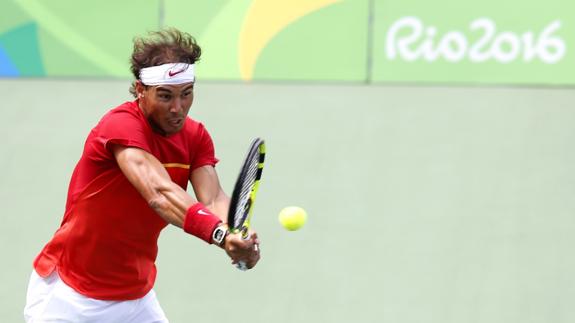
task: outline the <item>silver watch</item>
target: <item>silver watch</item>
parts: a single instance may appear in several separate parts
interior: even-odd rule
[[[225,239],[229,232],[227,228],[224,227],[226,226],[220,225],[216,227],[212,234],[212,239],[213,243],[222,246],[225,240]]]

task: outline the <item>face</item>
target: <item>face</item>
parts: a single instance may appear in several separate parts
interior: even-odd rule
[[[145,86],[139,82],[136,86],[140,106],[151,125],[154,131],[166,136],[173,134],[181,130],[184,126],[185,120],[193,101],[193,83],[189,83],[178,85],[171,85]]]

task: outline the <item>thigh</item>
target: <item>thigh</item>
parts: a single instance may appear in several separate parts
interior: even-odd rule
[[[135,303],[131,302],[105,301],[92,299],[78,293],[59,279],[58,274],[53,274],[48,277],[31,280],[31,286],[28,292],[27,303],[25,311],[25,318],[28,323],[57,322],[55,323],[76,323],[80,322],[84,323],[99,322],[124,322],[123,317],[132,310]]]
[[[167,323],[169,322],[158,301],[154,290],[151,290],[147,295],[137,301],[137,306],[133,316],[130,317],[125,323]]]
[[[58,276],[55,272],[45,278],[41,277],[34,271],[32,271],[29,281],[26,296],[26,304],[24,310],[25,321],[29,322],[42,311],[47,299],[55,288]]]

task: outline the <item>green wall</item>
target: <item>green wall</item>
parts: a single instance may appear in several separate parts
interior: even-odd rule
[[[429,1],[417,0],[306,0],[282,1],[260,0],[227,0],[197,1],[183,0],[127,1],[4,0],[0,6],[0,77],[83,77],[130,78],[128,63],[133,38],[164,26],[176,27],[195,35],[203,49],[203,57],[197,68],[199,78],[208,80],[303,81],[342,82],[531,84],[574,85],[575,56],[571,49],[575,41],[574,27],[575,9],[569,2],[558,0],[530,2],[515,0],[504,2],[493,0],[470,3],[452,0]]]

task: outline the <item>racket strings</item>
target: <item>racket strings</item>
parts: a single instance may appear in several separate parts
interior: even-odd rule
[[[239,227],[244,220],[247,215],[249,209],[250,208],[246,207],[249,202],[252,190],[254,186],[255,182],[257,178],[258,169],[259,155],[255,154],[249,161],[249,166],[243,180],[243,184],[240,191],[239,198],[239,203],[236,209],[235,220],[234,226]]]

